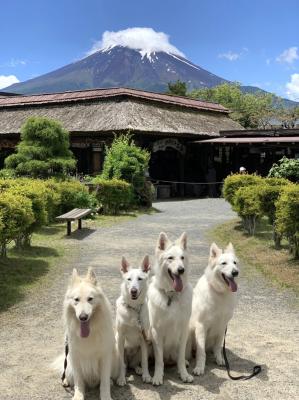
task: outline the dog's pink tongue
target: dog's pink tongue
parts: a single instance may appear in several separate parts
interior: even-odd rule
[[[183,283],[180,277],[176,275],[173,275],[173,288],[178,292],[182,291],[183,287]]]
[[[234,279],[228,279],[229,285],[229,287],[232,292],[236,292],[237,290],[237,285]]]
[[[80,334],[82,338],[84,338],[88,337],[90,333],[89,322],[89,321],[85,322],[80,322]]]

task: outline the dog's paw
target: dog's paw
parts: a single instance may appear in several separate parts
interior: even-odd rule
[[[216,364],[219,366],[225,366],[225,362],[222,354],[220,354],[215,357],[216,361]]]
[[[163,384],[163,375],[161,374],[154,374],[154,376],[152,380],[152,384],[155,386],[158,386]]]
[[[84,395],[80,392],[81,393],[77,393],[79,392],[75,393],[72,399],[73,400],[84,400]]]
[[[119,377],[117,380],[117,384],[118,386],[122,386],[126,385],[126,378],[124,377]]]
[[[152,383],[152,377],[148,374],[143,374],[142,377],[143,382],[146,383]]]
[[[136,375],[141,376],[143,371],[142,372],[142,368],[140,366],[136,366],[135,369],[135,371]]]
[[[183,382],[188,383],[192,383],[194,379],[192,375],[190,375],[187,371],[185,372],[180,374],[180,377]]]
[[[200,376],[200,375],[204,375],[204,371],[205,367],[203,366],[197,366],[193,369],[192,373],[193,371],[193,375]]]

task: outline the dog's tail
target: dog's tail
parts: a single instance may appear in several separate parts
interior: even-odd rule
[[[64,370],[65,354],[60,354],[50,365],[51,369],[57,372],[58,373],[60,378],[61,378],[64,372]],[[63,382],[62,381],[63,386],[72,386],[73,384],[73,377],[71,365],[68,357],[67,367],[65,373],[65,378]]]

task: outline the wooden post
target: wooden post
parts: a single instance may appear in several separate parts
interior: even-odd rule
[[[78,229],[82,229],[82,219],[78,219]]]
[[[67,223],[67,236],[70,236],[71,234],[71,221],[68,220]]]

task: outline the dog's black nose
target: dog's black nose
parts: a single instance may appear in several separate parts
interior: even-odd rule
[[[232,272],[232,276],[235,277],[237,277],[239,273],[239,271],[237,270],[233,270]]]
[[[79,317],[80,321],[84,322],[88,320],[88,315],[85,313],[81,313]]]
[[[137,295],[138,291],[136,288],[132,288],[131,290],[131,294],[133,295]]]
[[[184,271],[184,267],[180,266],[179,268],[178,266],[178,272],[179,274],[183,274],[185,270]]]

